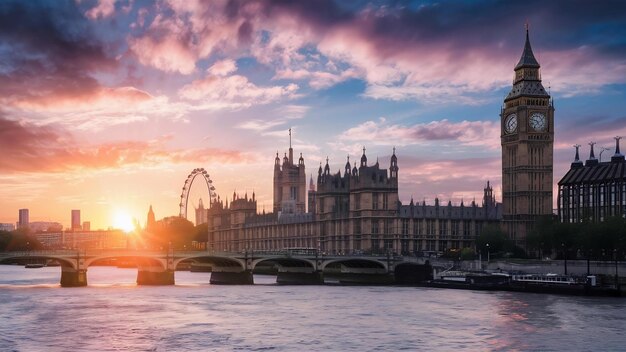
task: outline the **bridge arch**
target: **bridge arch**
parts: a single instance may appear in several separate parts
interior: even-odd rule
[[[182,257],[176,258],[172,260],[171,265],[175,269],[181,261],[192,260],[202,260],[214,265],[222,267],[238,267],[242,270],[244,270],[246,266],[245,261],[238,258],[228,257],[216,255],[212,255],[207,253],[199,253],[196,255],[186,255]]]
[[[44,260],[54,260],[58,261],[61,265],[61,267],[75,269],[78,267],[77,263],[77,259],[69,259],[63,256],[32,252],[20,252],[11,254],[0,257],[0,262],[15,260],[39,259]]]
[[[316,265],[315,260],[307,259],[303,258],[283,257],[269,258],[263,258],[252,260],[250,268],[252,271],[258,264],[272,262],[284,267],[291,267],[291,268],[295,267],[310,268],[315,269]]]
[[[320,270],[325,270],[328,266],[339,263],[348,267],[382,269],[389,270],[386,262],[377,259],[361,258],[339,258],[335,259],[323,261]]]
[[[166,259],[157,258],[147,255],[141,255],[130,253],[127,254],[123,253],[119,253],[117,254],[110,254],[98,256],[87,259],[81,264],[81,268],[86,269],[99,261],[113,259],[132,259],[138,262],[138,266],[156,266],[163,270],[167,270],[168,267]]]

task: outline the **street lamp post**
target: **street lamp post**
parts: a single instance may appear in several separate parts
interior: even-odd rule
[[[565,248],[565,244],[563,242],[562,245],[562,251],[564,259],[564,275],[566,275],[568,274],[567,269],[567,256]]]
[[[602,153],[605,151],[611,150],[609,149],[611,148],[601,147],[601,150],[599,154],[599,162],[602,162]]]
[[[489,265],[490,259],[490,254],[489,245],[490,247],[489,243],[486,244],[487,252],[487,261]]]
[[[614,249],[615,268],[615,284],[616,288],[619,288],[619,283],[618,268],[617,251],[617,249]]]
[[[591,275],[590,274],[590,259],[591,251],[589,250],[587,250],[587,276]]]

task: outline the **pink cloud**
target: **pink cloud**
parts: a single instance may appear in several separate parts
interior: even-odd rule
[[[251,82],[246,77],[239,75],[233,75],[228,77],[208,76],[200,80],[195,80],[191,83],[182,87],[179,91],[179,95],[181,98],[193,101],[213,101],[224,104],[229,104],[232,108],[247,107],[253,104],[265,104],[276,101],[280,99],[290,99],[296,97],[298,86],[292,83],[285,86],[258,86]]]
[[[166,72],[178,72],[184,74],[189,74],[194,71],[197,57],[175,34],[156,39],[148,36],[129,40],[129,47],[135,54],[140,63],[147,66],[151,66]]]
[[[134,87],[123,87],[111,88],[98,86],[91,90],[86,90],[82,92],[52,92],[52,94],[19,98],[13,101],[11,105],[20,109],[26,110],[58,112],[62,111],[82,109],[96,109],[113,104],[118,104],[126,106],[147,101],[153,98],[150,94]]]
[[[467,4],[451,6],[456,21],[463,23],[467,11],[479,10],[493,12],[495,20],[486,27],[473,21],[451,26],[441,19],[448,15],[437,5],[425,5],[418,10],[397,6],[367,6],[355,13],[346,11],[331,1],[283,3],[259,0],[240,3],[219,1],[207,2],[194,1],[166,1],[157,7],[157,14],[145,33],[129,39],[129,46],[141,63],[169,72],[192,74],[198,61],[217,54],[233,57],[252,56],[260,63],[275,68],[274,79],[304,80],[314,89],[323,89],[351,78],[361,78],[367,82],[365,96],[377,99],[402,100],[417,100],[429,103],[455,102],[465,104],[484,104],[485,100],[477,100],[474,95],[510,86],[514,66],[523,48],[523,32],[512,29],[509,22],[519,19],[519,15],[502,4],[498,4],[487,10],[480,5]],[[553,90],[568,96],[594,91],[607,84],[626,82],[626,63],[604,54],[596,47],[569,48],[561,45],[544,49],[536,45],[535,52],[544,68],[546,81],[555,76]],[[505,28],[508,33],[500,34],[493,28]]]
[[[258,4],[250,3],[241,6],[241,15],[233,18],[227,14],[227,2],[221,1],[209,1],[191,0],[187,1],[165,1],[158,6],[159,13],[148,27],[146,33],[138,37],[129,37],[129,47],[141,63],[168,72],[178,72],[182,74],[191,74],[195,69],[195,65],[198,60],[209,57],[212,53],[236,49],[237,45],[249,42],[252,25],[247,17],[253,18],[252,14],[258,10]]]
[[[425,199],[429,204],[433,204],[434,198],[438,197],[442,203],[450,200],[457,205],[462,199],[467,206],[474,198],[480,206],[482,200],[483,190],[488,180],[494,188],[498,201],[501,201],[501,162],[499,157],[482,158],[454,159],[441,159],[435,160],[410,157],[399,154],[398,159],[399,168],[400,196],[405,205],[412,196],[416,202]]]
[[[216,62],[206,71],[210,74],[217,76],[226,76],[237,71],[237,66],[235,61],[231,59],[227,59]]]
[[[432,141],[456,141],[464,145],[475,146],[483,146],[493,149],[499,148],[500,144],[499,138],[500,132],[499,123],[492,121],[471,121],[451,122],[446,119],[407,126],[396,124],[389,124],[385,118],[381,118],[377,121],[367,121],[344,132],[338,138],[343,141],[352,142],[360,141],[377,145],[412,145]]]
[[[93,20],[106,18],[112,15],[115,11],[115,4],[116,0],[99,0],[96,6],[86,12],[85,15],[89,18]]]
[[[278,70],[273,78],[274,79],[301,80],[307,80],[310,87],[314,89],[323,89],[344,81],[351,78],[356,78],[359,76],[355,69],[349,68],[341,71],[333,70],[335,72],[321,71],[311,71],[304,69],[298,69],[294,70],[287,67],[286,69]]]
[[[251,155],[235,150],[212,148],[171,149],[165,145],[171,138],[167,136],[147,141],[122,141],[93,145],[77,143],[71,134],[64,130],[48,126],[39,126],[28,123],[0,118],[0,147],[3,151],[3,156],[0,160],[0,170],[7,173],[24,172],[33,172],[40,173],[51,172],[55,173],[83,169],[103,169],[118,168],[126,166],[145,166],[176,163],[218,162],[232,164],[244,163],[252,159]]]
[[[133,87],[121,87],[113,88],[96,86],[75,94],[62,91],[39,96],[23,96],[7,102],[6,111],[11,114],[32,121],[36,121],[40,124],[59,124],[71,129],[96,131],[109,126],[124,124],[156,118],[184,121],[187,113],[193,109],[189,104],[178,102],[172,102],[166,95],[154,96],[147,92]]]

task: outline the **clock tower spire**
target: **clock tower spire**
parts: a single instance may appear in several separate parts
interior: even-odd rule
[[[503,225],[510,238],[520,245],[524,246],[526,236],[539,216],[552,215],[553,157],[554,125],[554,109],[553,102],[541,83],[540,66],[533,53],[530,42],[528,27],[526,27],[526,38],[523,52],[514,70],[513,86],[504,101],[501,114],[502,177],[503,197]]]

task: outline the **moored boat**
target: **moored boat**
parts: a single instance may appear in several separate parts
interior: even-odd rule
[[[43,268],[44,266],[44,264],[40,263],[27,263],[29,264],[25,264],[25,268]]]

